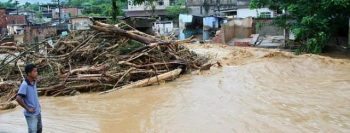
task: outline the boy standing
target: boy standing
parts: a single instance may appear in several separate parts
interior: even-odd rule
[[[36,81],[38,74],[36,66],[33,64],[29,64],[25,66],[25,72],[27,76],[20,86],[16,99],[19,105],[23,107],[24,109],[24,115],[27,122],[28,128],[28,132],[31,133],[41,133],[42,131],[41,111],[41,107],[39,101],[37,92]]]

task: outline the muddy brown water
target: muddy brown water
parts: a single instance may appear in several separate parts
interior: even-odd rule
[[[74,133],[81,132],[152,132],[191,133],[242,132],[289,132],[293,133],[302,132],[350,132],[350,61],[345,59],[334,59],[326,57],[312,55],[294,56],[287,53],[262,50],[236,50],[232,52],[226,50],[226,57],[222,59],[224,67],[210,70],[205,72],[186,75],[172,82],[155,86],[125,90],[110,94],[103,95],[93,94],[85,94],[69,97],[41,97],[44,132],[70,132]],[[0,112],[0,132],[21,133],[26,132],[26,124],[20,108]]]

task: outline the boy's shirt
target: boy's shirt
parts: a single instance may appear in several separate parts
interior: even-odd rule
[[[33,86],[28,79],[25,79],[20,86],[18,93],[18,95],[22,97],[24,101],[24,102],[28,107],[36,109],[34,113],[31,113],[24,109],[24,111],[23,111],[25,116],[29,116],[38,115],[41,113],[41,107],[39,102],[37,90],[36,84],[35,82]]]

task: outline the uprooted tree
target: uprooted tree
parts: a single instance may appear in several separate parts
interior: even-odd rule
[[[321,53],[323,49],[332,37],[336,37],[341,32],[346,32],[348,23],[348,20],[350,16],[350,0],[252,0],[250,4],[250,8],[255,8],[268,7],[273,10],[281,11],[285,11],[284,15],[280,16],[276,18],[276,23],[278,25],[292,30],[292,31],[296,36],[296,41],[302,44],[302,47],[300,47],[298,52]]]

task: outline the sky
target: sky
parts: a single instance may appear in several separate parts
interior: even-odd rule
[[[53,1],[51,0],[17,0],[22,4],[23,4],[27,2],[34,3],[40,2],[41,3],[45,3]],[[6,2],[9,0],[0,0],[0,2]]]

